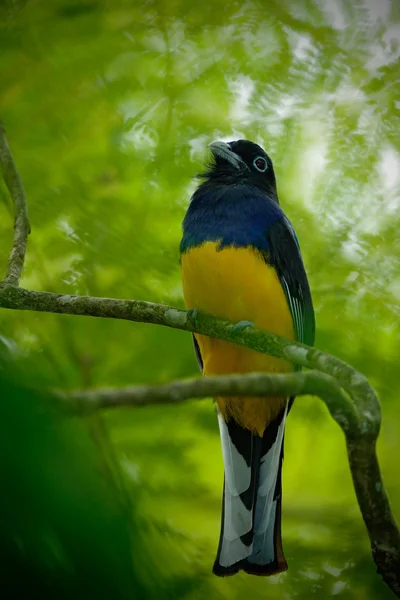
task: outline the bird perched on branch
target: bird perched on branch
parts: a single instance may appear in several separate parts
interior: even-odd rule
[[[260,146],[247,140],[211,143],[212,162],[202,176],[203,181],[193,195],[183,223],[183,236],[180,247],[184,296],[186,306],[238,324],[237,328],[253,326],[311,345],[314,341],[315,321],[311,295],[296,235],[293,228],[279,204],[272,161]],[[272,575],[288,569],[281,543],[281,475],[285,421],[294,398],[280,397],[216,397],[216,401],[225,472],[220,540],[213,571],[218,576],[232,575],[241,570],[253,575]],[[226,341],[195,334],[193,344],[204,375],[256,372],[288,372],[296,368],[288,362]]]

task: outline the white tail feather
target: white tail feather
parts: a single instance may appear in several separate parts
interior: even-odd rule
[[[218,410],[218,418],[223,456],[225,471],[225,480],[231,494],[237,496],[245,491],[249,488],[251,479],[251,470],[243,457],[232,443],[229,434],[227,424]]]
[[[274,534],[276,514],[276,500],[272,502],[271,509],[269,512],[269,518],[266,530],[262,534],[254,536],[253,543],[253,551],[251,555],[248,559],[251,563],[262,565],[268,564],[274,561],[275,557],[274,538]]]
[[[285,411],[278,429],[276,440],[266,454],[261,458],[260,469],[260,483],[257,494],[254,528],[253,551],[248,560],[253,563],[258,564],[267,564],[275,560],[274,537],[274,533],[277,503],[274,496],[280,464],[283,437],[287,413],[287,405]]]
[[[228,567],[234,564],[239,561],[247,558],[251,552],[251,547],[246,546],[239,538],[232,542],[228,542],[225,538],[222,542],[222,545],[219,557],[219,564],[223,567]]]

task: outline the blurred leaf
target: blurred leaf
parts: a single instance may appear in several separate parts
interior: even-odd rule
[[[8,598],[121,598],[143,597],[144,591],[133,570],[129,526],[120,501],[111,484],[100,476],[101,458],[87,432],[85,425],[77,420],[63,417],[58,412],[55,399],[22,387],[5,379],[4,375],[0,375],[0,385],[2,401],[2,417],[0,421],[0,474],[2,486],[0,543],[1,551],[2,589],[8,590]]]

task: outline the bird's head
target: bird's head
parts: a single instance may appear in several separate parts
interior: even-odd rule
[[[210,183],[233,185],[241,183],[249,183],[277,197],[275,176],[272,162],[270,158],[263,149],[257,144],[247,140],[238,140],[226,143],[221,141],[212,142],[209,146],[213,156],[213,159],[207,170],[203,175]]]

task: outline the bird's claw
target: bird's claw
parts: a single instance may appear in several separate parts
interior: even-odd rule
[[[248,327],[254,327],[254,323],[250,321],[246,320],[242,320],[235,324],[233,328],[233,333],[240,333],[242,330],[247,328]]]
[[[196,321],[198,314],[199,316],[199,311],[195,308],[191,308],[187,310],[187,316],[191,322],[195,325],[196,325]]]

